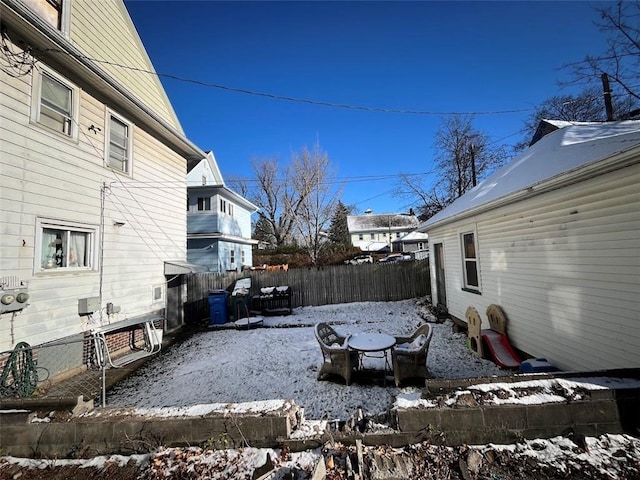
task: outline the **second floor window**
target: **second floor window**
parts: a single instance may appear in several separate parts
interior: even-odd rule
[[[77,88],[62,78],[49,71],[36,70],[34,74],[32,111],[31,120],[61,135],[77,139],[78,105],[79,92]]]
[[[210,197],[198,197],[198,211],[202,211],[211,210],[211,201]]]
[[[127,173],[131,173],[131,159],[132,155],[131,128],[130,124],[111,114],[108,115],[108,127],[107,164],[112,168],[120,172]]]

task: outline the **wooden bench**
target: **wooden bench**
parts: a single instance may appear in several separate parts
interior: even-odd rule
[[[91,330],[91,334],[97,363],[99,367],[109,366],[113,368],[118,368],[140,359],[157,353],[161,350],[163,333],[162,328],[155,328],[155,322],[161,321],[164,322],[164,318],[160,316],[153,316],[151,317],[134,318],[99,326]],[[129,351],[121,355],[114,355],[119,352],[112,352],[107,341],[107,336],[125,332],[129,332]],[[136,339],[136,331],[142,330],[143,336],[143,343],[140,347]]]

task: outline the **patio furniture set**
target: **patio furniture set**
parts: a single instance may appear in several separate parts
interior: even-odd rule
[[[396,386],[400,386],[402,381],[413,378],[428,378],[427,357],[433,331],[428,324],[421,325],[411,336],[393,336],[382,333],[359,333],[340,336],[329,324],[321,322],[315,325],[315,335],[323,355],[323,364],[318,374],[318,379],[323,379],[329,375],[337,375],[342,377],[347,385],[351,384],[352,375],[364,370],[364,358],[369,357],[380,358],[384,360],[384,373],[385,383],[387,374],[392,372]]]

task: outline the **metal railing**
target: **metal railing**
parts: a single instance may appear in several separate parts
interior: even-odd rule
[[[62,340],[33,346],[23,343],[18,344],[13,350],[0,352],[0,405],[4,407],[23,403],[27,398],[29,402],[36,403],[41,399],[46,405],[47,401],[64,399],[68,402],[83,397],[85,401],[90,400],[99,401],[102,406],[106,405],[105,392],[107,366],[97,364],[94,346],[95,339],[91,335],[79,338]]]

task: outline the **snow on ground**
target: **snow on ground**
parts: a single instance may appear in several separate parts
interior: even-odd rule
[[[416,387],[396,388],[390,376],[385,385],[380,382],[364,384],[354,382],[348,387],[340,379],[319,381],[317,375],[322,362],[322,355],[312,327],[319,322],[329,322],[340,333],[376,332],[408,336],[422,323],[426,309],[414,300],[392,302],[368,302],[297,308],[290,316],[264,318],[264,326],[281,328],[257,328],[249,330],[214,329],[195,334],[182,343],[173,345],[108,394],[107,405],[114,407],[172,407],[216,403],[230,403],[290,399],[305,409],[305,417],[309,419],[349,419],[360,405],[370,416],[384,412],[393,404],[398,393],[409,395],[421,391]],[[456,378],[507,375],[511,372],[499,368],[491,361],[478,358],[466,345],[467,335],[453,333],[450,321],[440,324],[432,324],[434,335],[429,349],[428,366],[434,378]],[[365,358],[365,367],[383,368],[382,359]]]

